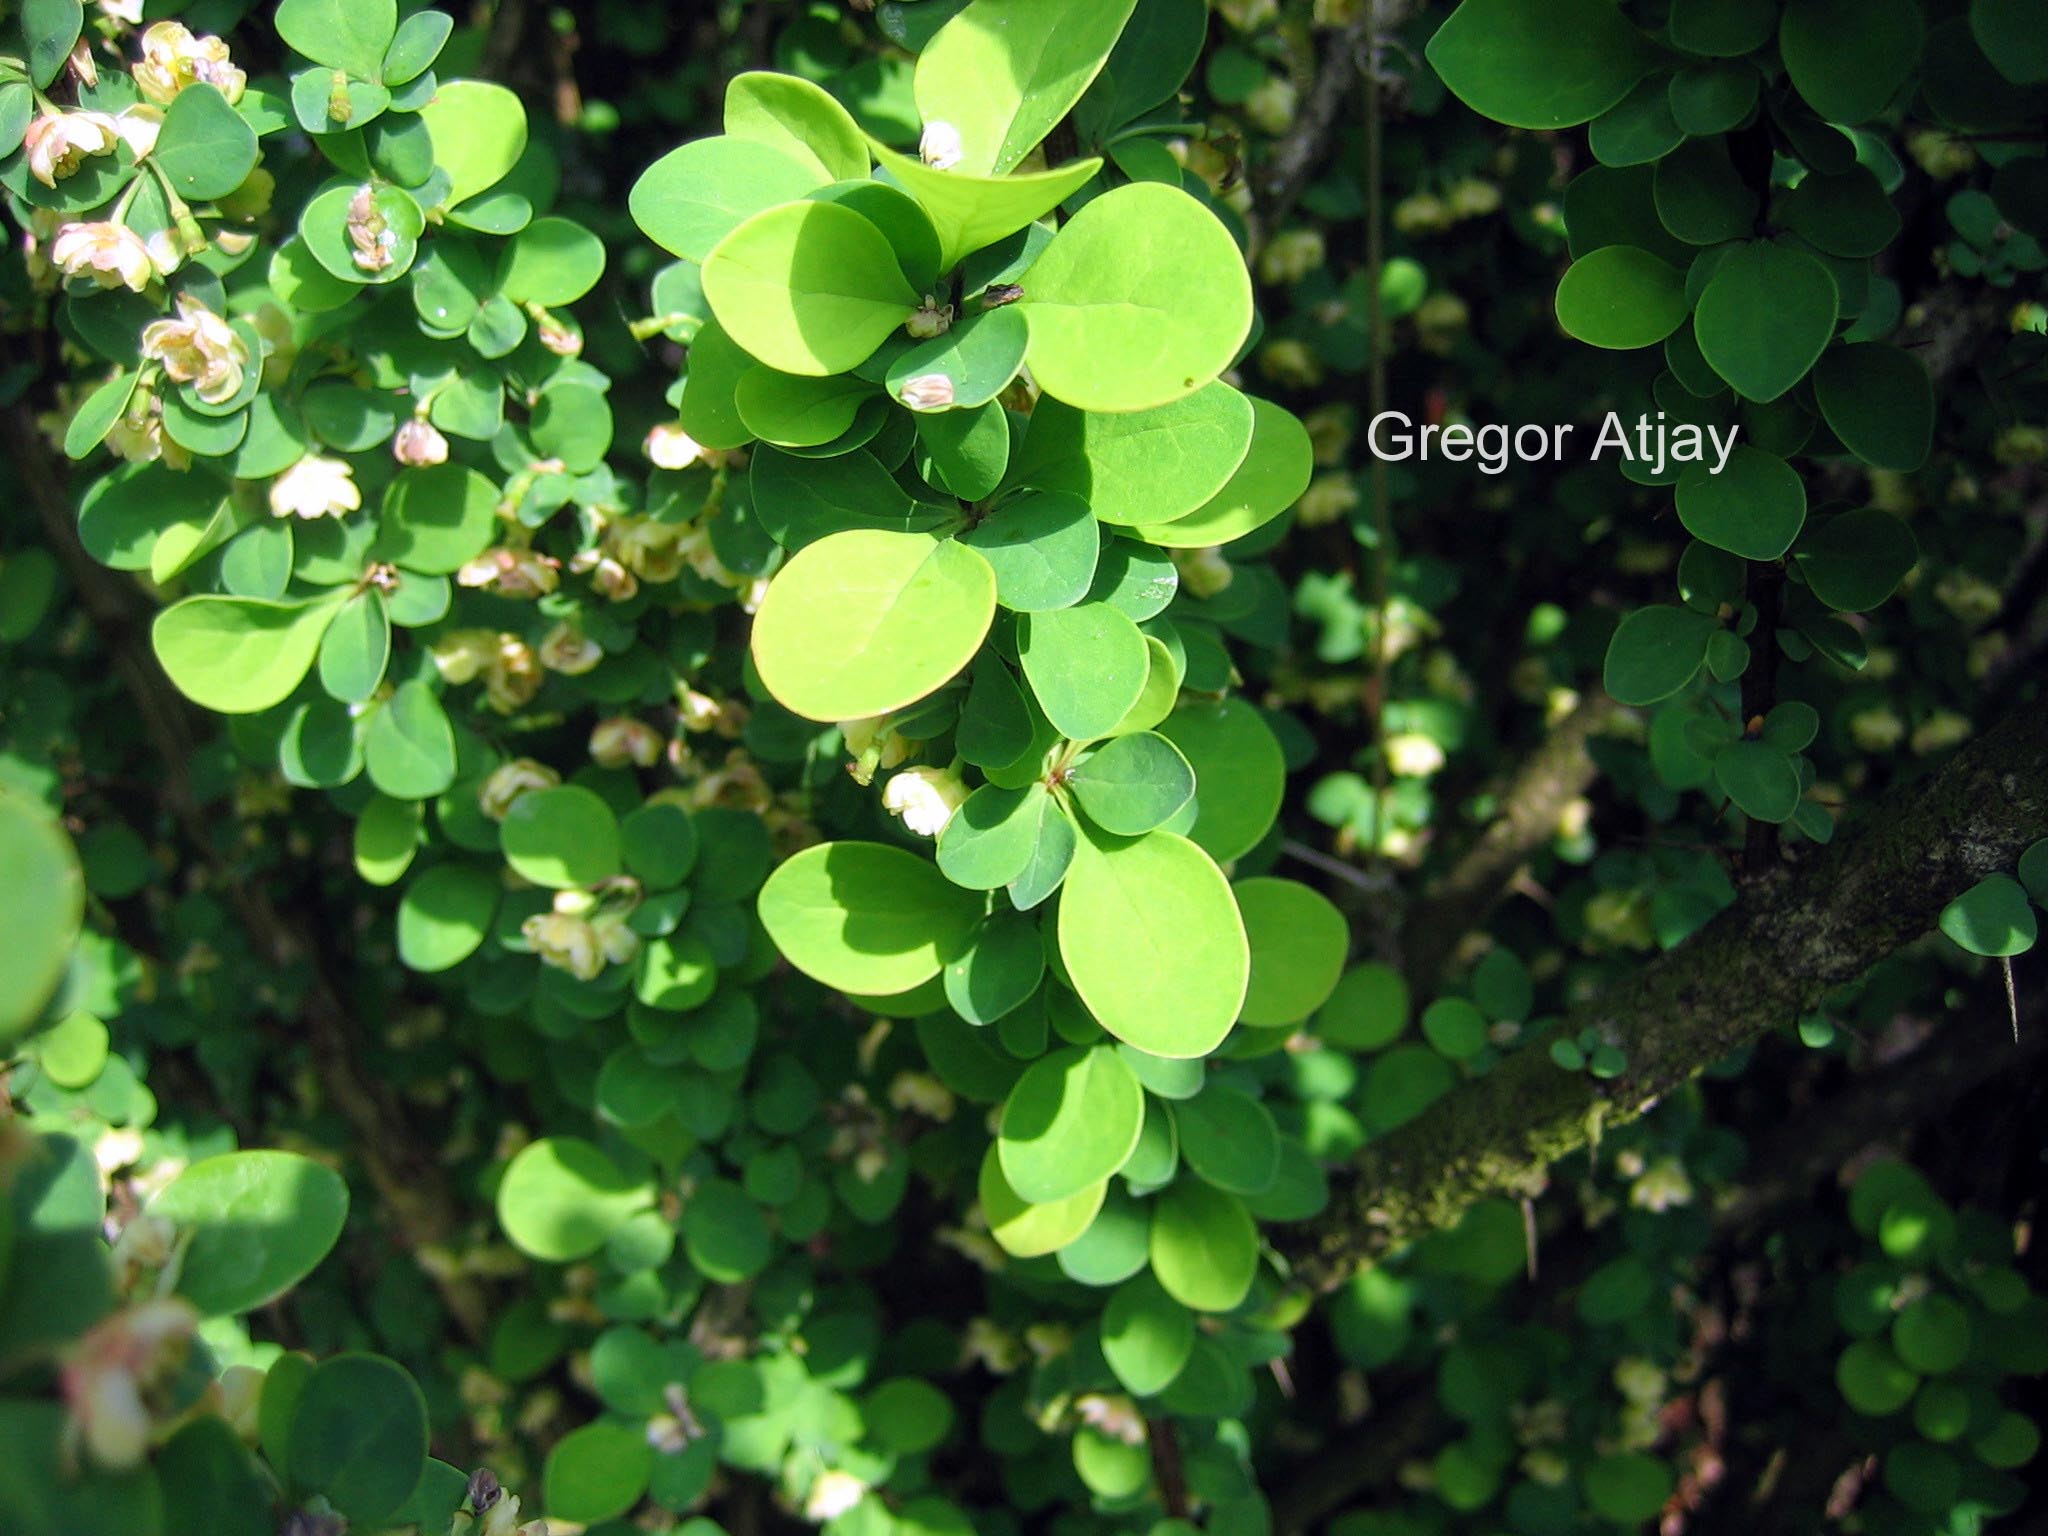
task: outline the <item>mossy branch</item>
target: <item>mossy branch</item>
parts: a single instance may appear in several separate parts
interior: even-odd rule
[[[1606,1083],[1558,1068],[1541,1049],[1525,1049],[1438,1102],[1415,1121],[1368,1147],[1346,1172],[1321,1218],[1278,1233],[1277,1241],[1302,1282],[1322,1289],[1431,1231],[1451,1226],[1475,1201],[1494,1195],[1526,1195],[1542,1188],[1549,1165],[1588,1143],[1599,1129],[1637,1117],[1669,1091],[1770,1029],[1793,1021],[1831,987],[1845,983],[1933,927],[1943,906],[1988,873],[2012,868],[2027,844],[2048,833],[2048,705],[2023,703],[1931,777],[1894,787],[1834,843],[1800,865],[1760,881],[1694,937],[1572,1011],[1561,1028],[1567,1036],[1591,1026],[1625,1050],[1629,1068]],[[1988,1034],[1974,1049],[2011,1049]]]

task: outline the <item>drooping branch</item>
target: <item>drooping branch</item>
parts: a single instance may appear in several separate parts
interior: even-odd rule
[[[1615,715],[1617,707],[1603,689],[1586,696],[1521,763],[1499,793],[1497,813],[1477,839],[1411,910],[1404,925],[1403,942],[1409,974],[1423,987],[1433,986],[1461,940],[1482,923],[1528,861],[1553,838],[1566,807],[1590,788],[1598,771],[1587,747]]]
[[[1586,1145],[1602,1127],[1631,1119],[1669,1091],[1773,1027],[1792,1022],[1827,989],[1855,978],[1879,960],[1929,931],[1944,905],[1988,873],[2011,868],[2028,843],[2048,833],[2048,705],[2024,703],[1927,781],[1897,785],[1838,840],[1799,866],[1759,882],[1697,935],[1572,1011],[1561,1028],[1570,1036],[1589,1026],[1623,1049],[1629,1065],[1620,1077],[1604,1082],[1558,1068],[1542,1050],[1525,1050],[1436,1103],[1415,1121],[1367,1148],[1345,1175],[1323,1217],[1280,1234],[1279,1243],[1303,1282],[1320,1288],[1433,1230],[1450,1226],[1473,1202],[1495,1194],[1524,1195],[1542,1187],[1549,1164]]]
[[[29,495],[51,552],[63,567],[114,664],[159,761],[163,802],[196,852],[213,864],[217,880],[257,948],[276,964],[303,962],[311,975],[300,1023],[325,1093],[356,1133],[352,1149],[394,1220],[404,1245],[420,1255],[448,1309],[469,1338],[482,1339],[489,1321],[488,1299],[473,1279],[427,1258],[458,1235],[462,1221],[454,1194],[429,1146],[418,1136],[390,1087],[362,1071],[359,1028],[322,965],[320,950],[303,927],[280,911],[265,891],[217,857],[208,813],[193,792],[188,769],[195,749],[190,710],[162,673],[144,635],[146,615],[135,588],[98,565],[79,545],[64,483],[25,404],[0,410],[0,447]]]
[[[1367,70],[1378,67],[1378,54],[1389,34],[1407,21],[1415,0],[1356,0],[1358,15],[1340,29],[1328,30],[1321,38],[1321,60],[1316,75],[1287,132],[1275,144],[1257,173],[1254,185],[1262,218],[1269,232],[1282,227],[1326,153],[1339,127],[1342,107]]]
[[[1918,1131],[1949,1113],[1955,1105],[2002,1074],[2036,1071],[2048,1055],[2048,1035],[2032,1017],[2020,1050],[1957,1051],[1938,1036],[1909,1055],[1859,1074],[1846,1085],[1753,1146],[1745,1178],[1713,1207],[1713,1255],[1721,1260],[1747,1252],[1766,1220],[1809,1201],[1816,1186],[1832,1178],[1854,1155],[1875,1144],[1904,1151]],[[1273,1493],[1273,1529],[1285,1536],[1311,1529],[1369,1490],[1391,1486],[1402,1462],[1427,1453],[1431,1436],[1442,1428],[1433,1375],[1405,1381],[1365,1419],[1340,1431],[1314,1454],[1288,1468]],[[1600,1257],[1601,1249],[1583,1233],[1572,1235],[1562,1256],[1545,1251],[1543,1294],[1570,1299]]]

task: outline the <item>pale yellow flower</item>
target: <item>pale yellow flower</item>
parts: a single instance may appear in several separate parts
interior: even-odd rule
[[[604,657],[603,649],[572,623],[564,621],[557,623],[543,639],[539,649],[540,660],[547,669],[565,675],[573,676],[585,674],[595,668]]]
[[[30,123],[23,139],[30,175],[47,187],[54,188],[59,180],[72,176],[87,158],[110,153],[120,138],[115,119],[104,113],[94,111],[46,112]]]
[[[521,933],[543,963],[565,971],[581,980],[594,980],[603,970],[606,962],[600,938],[592,922],[584,916],[551,911],[530,916],[522,923]]]
[[[178,318],[153,321],[144,327],[141,339],[142,356],[162,362],[166,374],[175,382],[194,385],[201,400],[218,406],[236,396],[242,387],[250,349],[228,322],[191,295],[180,294],[177,301]]]
[[[159,105],[167,105],[190,84],[203,83],[213,86],[232,104],[239,102],[246,88],[246,73],[232,64],[228,45],[217,36],[196,36],[179,22],[165,21],[151,25],[140,40],[144,58],[131,69],[138,88],[146,99]]]
[[[555,591],[559,584],[559,562],[528,548],[497,546],[468,562],[457,572],[457,581],[461,586],[487,589],[507,598],[536,598]]]
[[[111,222],[72,223],[61,228],[51,249],[51,261],[68,277],[88,276],[102,288],[124,287],[141,293],[159,274],[159,259],[142,237],[125,225]]]
[[[328,516],[342,516],[361,508],[361,493],[353,478],[352,467],[343,461],[308,453],[271,483],[268,499],[274,517],[294,516],[308,520]]]
[[[497,648],[485,675],[485,694],[487,705],[498,714],[510,714],[532,700],[546,680],[534,649],[518,636],[510,633],[498,635]]]
[[[968,795],[968,789],[957,772],[929,767],[914,767],[897,772],[885,785],[882,802],[885,810],[899,817],[907,829],[921,836],[935,838],[943,831]]]

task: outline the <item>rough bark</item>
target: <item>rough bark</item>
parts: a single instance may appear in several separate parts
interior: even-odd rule
[[[1598,774],[1588,746],[1614,716],[1618,708],[1604,690],[1587,695],[1522,763],[1498,793],[1499,813],[1411,911],[1404,925],[1403,943],[1409,974],[1422,986],[1432,988],[1463,937],[1479,927],[1533,855],[1553,839],[1566,806],[1586,792]]]
[[[1718,1262],[1747,1253],[1770,1219],[1802,1204],[1867,1146],[1886,1146],[1903,1152],[1918,1132],[1998,1077],[2038,1070],[2048,1055],[2048,1039],[2038,1015],[2029,1019],[2019,1047],[1958,1050],[1938,1036],[1903,1058],[1865,1072],[1753,1146],[1744,1179],[1713,1211],[1713,1257]],[[1290,1467],[1272,1496],[1274,1530],[1286,1536],[1311,1529],[1370,1491],[1391,1485],[1403,1462],[1426,1453],[1442,1425],[1433,1377],[1426,1375],[1402,1384],[1362,1422],[1343,1429],[1317,1453]],[[1569,1299],[1588,1275],[1602,1251],[1586,1234],[1568,1237],[1562,1254],[1545,1252],[1543,1292]],[[1709,1506],[1707,1524],[1750,1518],[1751,1501],[1724,1487]],[[1819,1499],[1789,1500],[1810,1520]],[[1818,1485],[1824,1491],[1842,1462],[1826,1467]]]
[[[1547,1166],[1590,1142],[1602,1127],[1633,1119],[1667,1092],[1771,1028],[1792,1022],[1822,995],[1931,929],[1944,905],[1988,873],[2010,869],[2029,842],[2048,833],[2048,705],[2022,704],[1927,781],[1897,785],[1841,837],[1798,867],[1762,880],[1694,937],[1571,1012],[1561,1029],[1566,1036],[1591,1026],[1625,1050],[1626,1073],[1606,1082],[1559,1069],[1541,1049],[1524,1050],[1436,1103],[1414,1122],[1367,1148],[1342,1178],[1323,1217],[1278,1234],[1279,1245],[1302,1282],[1322,1289],[1430,1231],[1451,1225],[1474,1202],[1492,1195],[1526,1195],[1543,1187]]]

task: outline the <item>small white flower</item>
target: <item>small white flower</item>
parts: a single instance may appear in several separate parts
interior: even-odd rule
[[[154,150],[163,122],[163,112],[161,108],[145,104],[138,104],[125,108],[114,120],[115,131],[134,157],[139,160],[146,157]]]
[[[944,121],[935,121],[926,125],[920,141],[920,157],[927,166],[942,171],[952,169],[964,159],[964,143],[957,127]]]
[[[646,456],[656,467],[666,470],[684,470],[706,458],[704,448],[679,425],[671,423],[658,424],[648,433],[643,445]]]
[[[166,1298],[146,1302],[117,1313],[96,1326],[73,1346],[61,1370],[61,1388],[71,1419],[67,1433],[74,1445],[81,1442],[97,1464],[115,1472],[131,1469],[144,1460],[157,1420],[151,1401],[182,1366],[199,1322],[197,1311],[181,1298]]]
[[[906,381],[901,388],[899,398],[904,405],[915,411],[926,412],[946,409],[952,406],[956,396],[952,379],[946,373],[934,372],[916,376]]]
[[[823,1472],[812,1484],[805,1501],[804,1512],[805,1519],[818,1523],[828,1521],[848,1512],[861,1502],[867,1491],[866,1486],[850,1472],[834,1469]]]
[[[361,493],[353,479],[352,468],[344,461],[308,454],[274,480],[269,491],[269,505],[274,516],[294,516],[304,519],[343,515],[361,508]]]
[[[957,772],[929,767],[914,767],[897,772],[888,782],[883,793],[883,806],[889,813],[899,816],[907,829],[921,836],[936,838],[945,828],[969,792]]]
[[[1419,733],[1401,733],[1387,739],[1385,749],[1388,765],[1392,772],[1405,777],[1428,777],[1441,770],[1447,761],[1442,747],[1433,739]]]

